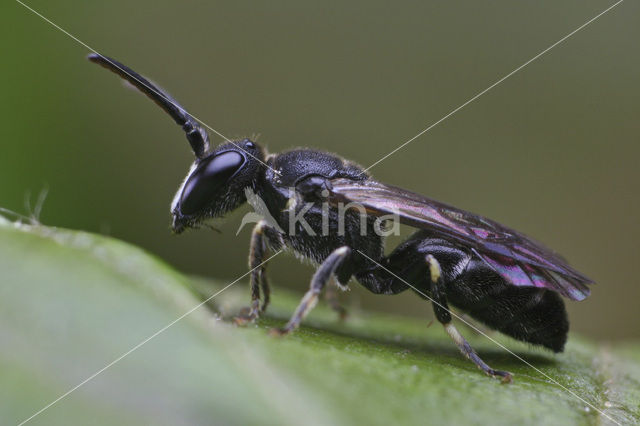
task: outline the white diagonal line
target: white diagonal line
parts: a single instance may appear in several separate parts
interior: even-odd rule
[[[400,277],[392,272],[375,260],[371,258],[360,250],[356,250],[361,255],[377,265],[394,277],[401,281],[412,289],[443,309],[494,343],[525,364],[530,367],[550,381],[558,386],[568,393],[575,397],[615,423],[620,425],[620,423],[595,406],[594,405],[560,383],[553,378],[536,367],[509,349],[457,314],[441,304]]]
[[[282,250],[280,250],[261,263],[238,278],[191,309],[180,316],[145,339],[112,361],[54,400],[26,419],[21,422],[18,426],[21,426],[28,422],[82,386],[93,379],[100,374],[157,336],[196,310],[233,285],[256,269],[260,267],[282,252]]]
[[[471,103],[504,81],[512,76],[525,67],[545,54],[596,20],[623,2],[625,0],[620,0],[615,3],[582,25],[571,32],[536,55],[515,69],[498,80],[494,83],[471,98],[417,134],[366,168],[365,172],[369,170],[410,143],[424,134]]]
[[[20,0],[14,0],[18,3],[48,23],[78,43],[92,52],[98,54],[113,66],[154,93],[179,109],[183,111],[192,117],[197,121],[210,130],[243,151],[248,155],[264,165],[275,173],[280,175],[280,173],[261,160],[256,157],[209,125],[202,120],[168,98],[153,88],[143,82],[123,69],[96,50],[44,16]]]

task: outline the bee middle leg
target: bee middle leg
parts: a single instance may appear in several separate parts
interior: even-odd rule
[[[297,328],[302,320],[307,314],[317,303],[319,294],[329,281],[338,267],[351,253],[351,249],[347,246],[343,246],[333,251],[318,268],[312,278],[309,290],[305,294],[291,318],[283,328],[279,329],[272,329],[270,334],[277,335],[285,335],[291,332]]]
[[[341,321],[345,320],[348,316],[348,311],[340,303],[338,299],[338,284],[334,281],[333,285],[328,286],[325,292],[325,299],[330,308],[337,313]]]
[[[446,285],[443,279],[441,269],[437,260],[431,255],[426,255],[426,261],[428,266],[431,284],[431,290],[432,302],[435,315],[438,320],[444,327],[446,332],[452,339],[462,354],[474,363],[479,368],[487,374],[494,377],[500,377],[504,383],[511,382],[512,378],[511,373],[505,371],[495,370],[489,366],[480,358],[467,341],[459,332],[452,322],[451,313],[448,306],[445,290]]]

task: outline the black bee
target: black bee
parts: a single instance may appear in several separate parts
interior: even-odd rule
[[[479,357],[453,325],[449,304],[488,326],[516,339],[560,352],[564,349],[569,326],[562,296],[578,301],[588,297],[591,280],[569,266],[562,257],[522,234],[490,220],[405,190],[377,182],[362,167],[333,154],[302,148],[272,155],[249,139],[228,142],[210,150],[207,132],[166,92],[119,62],[98,54],[91,54],[88,59],[116,73],[143,92],[170,115],[184,130],[196,158],[172,205],[173,229],[176,233],[199,226],[206,219],[222,216],[254,198],[263,202],[263,213],[270,218],[258,222],[252,233],[249,266],[252,270],[250,282],[251,304],[249,311],[239,321],[253,321],[267,308],[270,293],[263,263],[267,252],[286,249],[317,264],[309,289],[289,322],[276,333],[286,334],[294,330],[316,302],[320,293],[332,277],[344,288],[353,277],[373,293],[391,295],[410,289],[431,300],[435,314],[462,353],[486,373],[510,381],[511,373],[492,369]],[[394,217],[418,230],[388,256],[384,256],[384,236],[380,231],[380,219]],[[359,208],[340,209],[346,204]]]

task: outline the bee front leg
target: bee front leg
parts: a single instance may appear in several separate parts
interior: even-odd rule
[[[261,313],[265,311],[270,301],[270,288],[266,276],[266,265],[260,265],[263,263],[266,251],[266,246],[264,238],[264,230],[267,222],[259,221],[253,229],[250,243],[249,266],[251,271],[250,278],[251,306],[233,320],[239,325],[244,325],[257,319]],[[262,288],[263,300],[262,307],[260,307],[260,292]]]
[[[311,280],[310,288],[305,294],[293,315],[287,324],[282,329],[271,329],[271,335],[284,335],[289,333],[297,328],[302,320],[307,314],[314,307],[317,302],[319,294],[331,278],[337,267],[351,254],[351,249],[347,246],[343,246],[333,251],[324,261],[316,271]]]
[[[494,377],[500,377],[504,383],[511,382],[512,378],[511,373],[505,371],[495,370],[488,366],[477,354],[466,340],[452,323],[451,313],[448,306],[445,290],[445,285],[439,263],[432,255],[426,255],[426,261],[429,268],[431,286],[432,302],[435,315],[438,320],[444,327],[447,333],[455,343],[463,355],[473,362],[479,368],[487,374]]]
[[[260,313],[265,313],[267,308],[270,303],[270,294],[271,292],[269,283],[267,278],[266,271],[266,265],[263,265],[260,269],[260,287],[262,292],[263,298],[262,304],[260,308]]]

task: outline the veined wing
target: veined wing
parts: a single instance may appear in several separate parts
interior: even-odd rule
[[[512,284],[518,286],[531,286],[548,288],[574,300],[581,300],[587,297],[590,291],[586,285],[594,282],[572,268],[561,256],[525,235],[491,220],[406,190],[370,180],[356,181],[341,178],[332,180],[329,200],[333,205],[353,203],[360,205],[365,208],[368,214],[378,216],[396,214],[400,217],[400,222],[417,228],[426,229],[447,239],[454,240],[468,247]]]

